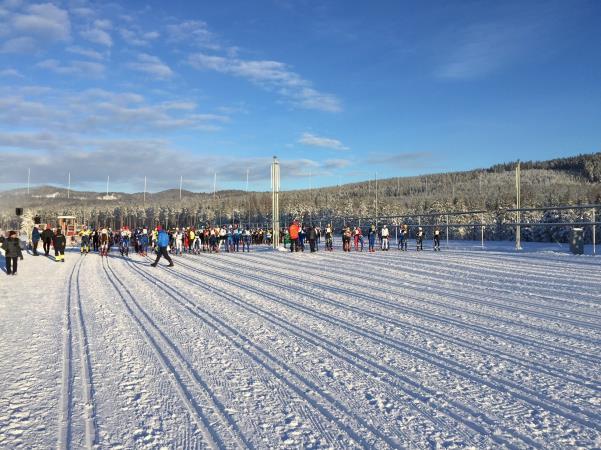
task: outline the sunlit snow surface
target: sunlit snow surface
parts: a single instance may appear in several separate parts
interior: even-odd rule
[[[96,253],[81,258],[75,250],[67,253],[65,264],[27,255],[15,277],[0,276],[0,448],[254,448],[595,448],[601,445],[601,257],[569,255],[565,246],[529,244],[523,253],[511,252],[511,244],[487,244],[485,251],[478,250],[479,243],[457,244],[448,249],[439,252],[426,251],[359,253],[327,252],[292,254],[260,248],[247,253],[176,257],[173,269],[148,267],[151,261],[136,255],[124,260],[115,252],[104,262]]]

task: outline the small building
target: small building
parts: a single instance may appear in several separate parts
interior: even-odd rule
[[[76,216],[58,216],[58,226],[62,229],[65,236],[70,236],[72,237],[76,235],[77,231]]]

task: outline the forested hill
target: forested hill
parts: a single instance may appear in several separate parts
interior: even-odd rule
[[[541,169],[567,172],[575,176],[583,178],[591,182],[601,182],[601,151],[600,153],[581,155],[544,161],[526,161],[521,163],[522,169]],[[488,169],[489,172],[503,172],[515,169],[516,162],[495,165]]]
[[[286,191],[281,194],[280,202],[282,214],[287,218],[294,217],[304,218],[326,217],[330,218],[387,216],[403,214],[481,209],[496,210],[515,206],[514,161],[484,169],[410,177],[391,178],[378,181],[378,202],[376,206],[376,186],[373,180],[336,186],[305,190]],[[126,223],[130,225],[161,223],[193,225],[209,221],[265,223],[269,219],[271,211],[271,193],[265,192],[219,191],[217,195],[184,191],[182,201],[179,200],[179,191],[174,189],[147,195],[145,205],[141,193],[131,194],[117,193],[71,192],[68,199],[66,189],[46,186],[33,188],[28,196],[25,188],[0,193],[0,226],[14,223],[14,207],[23,207],[49,221],[59,214],[76,215],[80,221],[103,223],[115,226]],[[522,161],[522,207],[601,202],[601,152],[545,161]]]

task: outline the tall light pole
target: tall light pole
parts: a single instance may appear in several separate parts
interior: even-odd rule
[[[272,221],[273,239],[272,244],[273,248],[277,248],[279,246],[280,234],[280,224],[279,201],[280,179],[280,168],[279,161],[275,155],[271,167],[272,202]]]
[[[375,220],[376,230],[378,226],[378,180],[377,171],[375,174]]]
[[[249,170],[247,167],[246,174],[246,187],[247,207],[247,222],[249,229],[250,227],[250,207],[249,188]]]
[[[521,211],[518,210],[521,208],[521,175],[520,162],[518,159],[517,163],[515,175],[516,191],[516,227],[516,241],[515,250],[522,250],[521,243],[521,228],[520,224],[521,220]]]
[[[107,176],[107,180],[106,193],[107,199],[108,201],[109,189],[110,175]]]

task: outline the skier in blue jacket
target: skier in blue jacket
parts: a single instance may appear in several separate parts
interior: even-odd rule
[[[170,239],[168,233],[159,226],[157,228],[158,233],[157,238],[157,243],[158,249],[157,256],[155,262],[151,264],[152,267],[156,267],[162,255],[169,263],[167,267],[173,267],[174,265],[172,260],[166,248],[169,246],[169,241]]]

